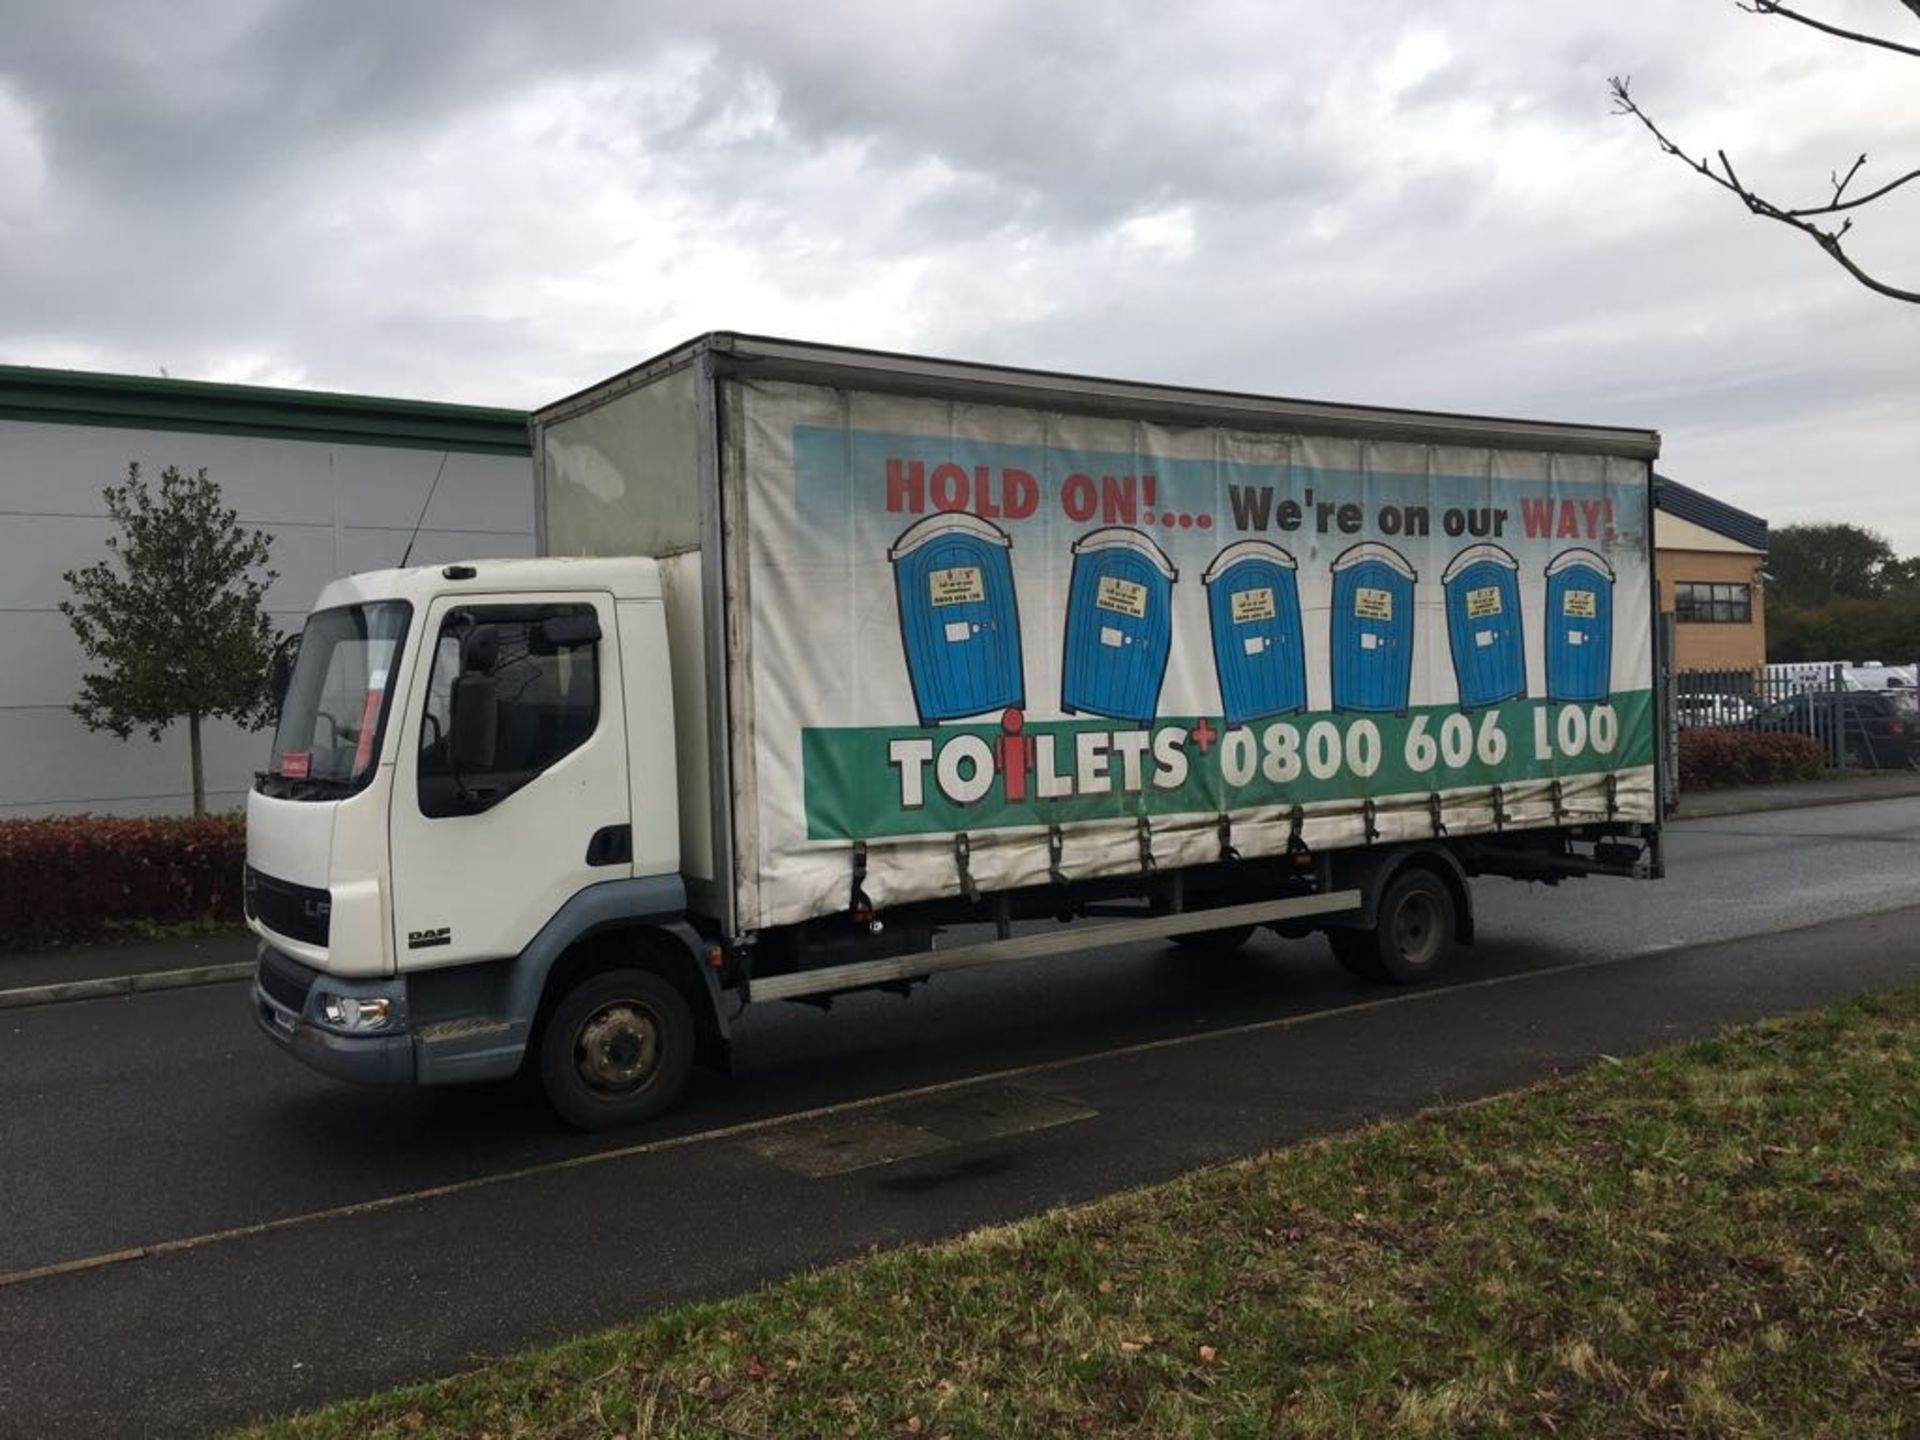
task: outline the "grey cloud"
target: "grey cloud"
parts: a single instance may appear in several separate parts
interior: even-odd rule
[[[1854,291],[1809,244],[1754,222],[1605,113],[1604,76],[1618,69],[1698,144],[1737,111],[1772,175],[1818,181],[1851,140],[1834,115],[1777,113],[1772,89],[1836,63],[1725,7],[1627,3],[1599,15],[1520,3],[1385,3],[1350,12],[1309,4],[574,5],[558,11],[493,0],[204,1],[189,7],[0,1],[0,82],[32,115],[49,167],[37,210],[0,219],[0,360],[87,351],[108,366],[224,374],[256,364],[327,387],[532,405],[713,324],[768,329],[767,306],[828,338],[1233,388],[1662,426],[1676,472],[1770,504],[1795,491],[1767,466],[1769,452],[1804,466],[1813,434],[1846,426],[1844,451],[1914,471],[1920,440],[1891,398],[1911,389],[1912,314]],[[1453,57],[1387,100],[1368,88],[1404,33],[1437,35]],[[1851,479],[1823,493],[1920,541],[1920,518],[1850,458]],[[1192,220],[1192,246],[1138,247],[1115,238],[1127,217],[1176,209]],[[1920,154],[1920,115],[1889,103],[1876,119],[1875,155]],[[1575,183],[1526,197],[1494,177],[1520,162]],[[1455,151],[1421,143],[1471,119]]]
[[[674,44],[711,47],[717,57],[699,73],[700,93],[688,120],[654,138],[663,146],[684,144],[758,73],[780,94],[780,115],[798,144],[863,138],[894,162],[925,156],[1057,199],[1065,212],[1124,214],[1143,189],[1196,194],[1283,193],[1299,184],[1301,102],[1256,66],[1222,76],[1223,89],[1166,71],[1113,10],[1034,6],[1005,28],[960,25],[917,46],[886,39],[885,12],[835,21],[810,7],[773,10],[721,5],[705,12],[573,9],[564,25],[536,9],[509,3],[287,4],[226,7],[197,48],[159,44],[155,31],[181,25],[148,7],[14,7],[4,73],[38,112],[59,177],[95,196],[191,199],[284,184],[314,158],[374,136],[402,157],[409,144],[462,108],[495,103],[552,76],[582,77],[632,66]],[[1224,99],[1238,101],[1227,124],[1206,113]],[[1189,113],[1168,113],[1170,97]]]

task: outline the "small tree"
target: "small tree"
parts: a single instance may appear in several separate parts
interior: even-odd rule
[[[110,558],[64,576],[75,597],[59,605],[88,659],[98,667],[85,675],[73,711],[88,727],[126,738],[138,727],[156,741],[167,726],[184,715],[188,723],[194,814],[206,812],[201,719],[226,715],[250,729],[262,728],[271,715],[269,672],[276,637],[261,600],[276,573],[265,568],[273,538],[263,532],[244,530],[204,468],[190,476],[169,465],[160,478],[157,495],[131,463],[125,484],[105,488],[103,498],[119,533],[107,539]]]

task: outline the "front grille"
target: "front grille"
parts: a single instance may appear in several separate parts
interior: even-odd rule
[[[303,1013],[307,994],[313,980],[313,972],[270,949],[263,955],[258,974],[261,988],[272,1000],[296,1014]]]
[[[246,874],[246,889],[250,897],[250,913],[268,928],[291,939],[314,945],[326,945],[330,929],[330,895],[327,890],[298,885],[267,875],[248,866]]]

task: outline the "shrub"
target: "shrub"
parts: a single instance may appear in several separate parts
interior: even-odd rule
[[[190,818],[120,818],[85,815],[0,821],[0,949],[93,938],[127,926],[241,921],[244,862],[244,819],[233,814]]]
[[[1801,734],[1718,728],[1682,729],[1678,743],[1679,778],[1681,791],[1818,779],[1827,765],[1827,751],[1814,739]]]

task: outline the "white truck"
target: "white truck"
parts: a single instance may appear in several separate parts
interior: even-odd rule
[[[347,1080],[430,1085],[533,1073],[565,1120],[592,1129],[652,1117],[672,1102],[696,1061],[724,1065],[740,1005],[909,986],[946,971],[1157,938],[1228,951],[1264,925],[1290,937],[1324,930],[1335,958],[1368,980],[1422,981],[1473,931],[1471,877],[1659,876],[1663,798],[1650,529],[1655,432],[1272,400],[715,333],[531,417],[541,559],[477,560],[355,575],[322,592],[289,674],[270,762],[248,799],[248,915],[261,941],[253,1002],[263,1032],[309,1065]]]

